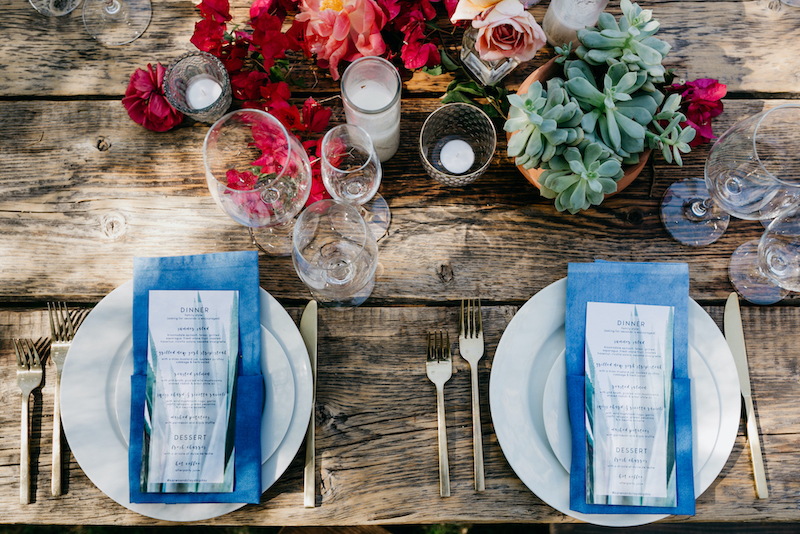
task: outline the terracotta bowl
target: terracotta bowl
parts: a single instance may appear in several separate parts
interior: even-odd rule
[[[556,58],[552,58],[546,63],[531,73],[523,82],[518,89],[517,94],[521,95],[526,93],[531,84],[539,80],[544,85],[547,80],[561,73],[562,69],[561,65],[555,62]],[[621,191],[631,184],[640,173],[647,162],[652,149],[645,149],[640,155],[639,162],[634,165],[624,167],[624,175],[617,183],[617,192],[606,194],[604,198],[608,198]],[[544,170],[538,168],[526,169],[521,166],[518,166],[519,171],[524,175],[529,182],[539,189],[542,189],[538,179]],[[506,132],[507,141],[514,134]]]

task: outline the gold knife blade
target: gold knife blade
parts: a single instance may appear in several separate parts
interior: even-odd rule
[[[733,355],[739,379],[741,391],[745,406],[747,436],[750,449],[755,479],[756,493],[759,499],[768,499],[768,490],[760,444],[757,424],[753,408],[751,389],[745,342],[737,292],[729,294],[724,313],[724,320],[725,336]]]
[[[300,332],[306,346],[310,359],[313,383],[312,402],[312,410],[306,436],[306,444],[304,474],[304,507],[309,508],[315,508],[315,407],[317,356],[317,302],[313,300],[306,305],[300,321]]]

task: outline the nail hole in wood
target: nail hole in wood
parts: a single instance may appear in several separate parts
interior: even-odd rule
[[[438,275],[443,282],[449,282],[453,280],[454,274],[452,267],[449,264],[445,263],[439,266]]]
[[[97,140],[96,147],[99,151],[108,151],[111,145],[109,141],[104,137],[101,137]]]

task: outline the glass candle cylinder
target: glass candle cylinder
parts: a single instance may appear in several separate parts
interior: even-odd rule
[[[573,43],[573,49],[577,48],[577,31],[586,27],[594,26],[609,0],[551,0],[543,21],[542,27],[547,37],[548,43],[553,46],[561,46],[569,42]]]
[[[166,70],[163,84],[165,96],[169,103],[180,112],[200,122],[214,122],[226,113],[232,102],[232,92],[229,75],[221,61],[214,56],[205,52],[199,51],[184,54],[175,60]]]
[[[400,102],[402,81],[396,68],[388,60],[378,57],[362,57],[351,63],[345,71],[341,83],[341,91],[347,123],[359,126],[369,134],[381,162],[388,160],[395,154],[399,146],[400,134]]]

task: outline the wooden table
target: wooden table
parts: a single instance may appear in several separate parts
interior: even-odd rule
[[[386,164],[381,192],[389,201],[393,217],[390,234],[380,242],[380,265],[373,295],[359,310],[321,312],[317,406],[318,507],[305,510],[302,495],[302,450],[280,480],[263,495],[262,502],[214,520],[209,524],[294,525],[413,524],[447,522],[571,522],[528,491],[509,466],[494,434],[488,402],[489,380],[496,345],[515,311],[536,292],[565,275],[567,263],[602,259],[632,261],[685,261],[690,265],[691,293],[721,326],[723,301],[732,290],[727,275],[728,258],[738,245],[762,234],[760,223],[734,220],[723,238],[711,246],[691,249],[672,240],[660,223],[658,205],[665,188],[674,180],[701,175],[708,145],[691,152],[682,168],[658,162],[623,193],[578,216],[558,213],[514,168],[501,141],[489,172],[469,187],[450,189],[427,178],[415,148],[423,119],[435,108],[450,78],[417,74],[404,76],[403,133],[400,152]],[[41,17],[23,0],[0,4],[0,281],[0,522],[139,525],[160,523],[117,506],[90,482],[70,455],[65,466],[65,495],[49,497],[54,368],[47,366],[45,383],[32,402],[32,468],[34,504],[18,505],[19,399],[10,339],[50,337],[44,303],[63,299],[75,307],[90,307],[132,276],[132,257],[206,253],[250,249],[247,232],[216,207],[206,187],[200,146],[208,125],[189,122],[168,133],[151,133],[130,121],[120,101],[133,69],[157,62],[166,64],[186,50],[198,15],[190,1],[155,0],[151,25],[142,38],[127,46],[106,48],[85,34],[79,10],[60,20]],[[800,10],[773,1],[657,1],[643,2],[663,24],[660,36],[674,46],[666,61],[681,79],[717,78],[728,86],[724,113],[713,122],[718,134],[743,117],[800,96]],[[697,515],[665,521],[799,521],[800,396],[800,300],[793,296],[771,307],[743,306],[743,317],[770,492],[769,500],[755,500],[748,446],[741,429],[727,464],[713,485],[697,500]],[[473,491],[469,372],[466,362],[456,356],[453,377],[446,388],[452,498],[438,497],[435,395],[424,369],[425,330],[444,327],[456,333],[459,298],[482,296],[488,354],[479,365],[486,468],[486,492]],[[290,258],[260,257],[261,285],[284,304],[296,320],[309,294],[295,274]],[[320,83],[310,92],[319,97],[335,95],[339,88],[324,74],[305,65],[300,72]],[[512,88],[553,53],[548,47],[509,77]],[[247,2],[235,2],[237,20],[246,18]],[[339,101],[333,99],[334,123],[344,121]],[[547,5],[532,10],[540,22]]]

